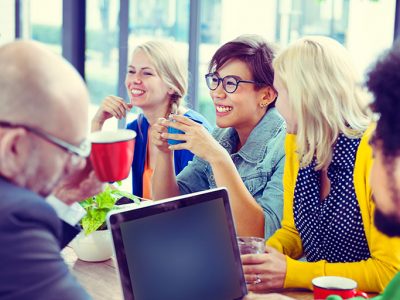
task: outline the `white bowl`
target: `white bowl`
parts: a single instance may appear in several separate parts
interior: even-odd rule
[[[99,231],[96,231],[86,236],[83,231],[79,233],[71,243],[71,246],[79,259],[90,262],[95,262],[104,261],[110,259],[113,253],[112,242],[110,232],[107,230],[103,230]]]

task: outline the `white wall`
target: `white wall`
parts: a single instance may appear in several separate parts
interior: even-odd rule
[[[271,41],[275,40],[276,16],[276,1],[254,0],[222,0],[221,10],[220,14],[222,19],[221,26],[221,45],[226,42],[233,39],[242,34],[259,34],[268,40]]]
[[[0,5],[0,45],[2,45],[9,42],[14,40],[15,38],[15,5],[14,0],[1,0]]]
[[[350,0],[350,8],[347,44],[346,46],[352,54],[356,66],[363,75],[367,67],[376,60],[379,54],[385,49],[391,47],[393,41],[394,31],[395,0],[366,1],[367,0]]]

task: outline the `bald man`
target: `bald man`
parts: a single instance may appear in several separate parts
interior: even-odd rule
[[[101,185],[96,179],[86,160],[90,152],[90,145],[86,142],[89,95],[83,81],[70,64],[38,43],[30,41],[15,41],[0,48],[0,146],[0,299],[85,299],[90,298],[71,275],[60,254],[60,249],[79,232],[74,228],[76,221],[62,222],[57,214],[66,209],[76,200],[81,200],[100,191]],[[65,203],[52,199],[52,207],[44,198],[53,192],[61,197]]]

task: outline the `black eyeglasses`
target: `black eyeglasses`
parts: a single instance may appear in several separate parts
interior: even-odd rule
[[[205,75],[206,82],[209,89],[212,90],[216,90],[220,83],[221,81],[222,83],[223,89],[228,93],[234,93],[237,89],[239,84],[243,82],[244,83],[250,83],[260,85],[264,84],[255,81],[245,80],[241,80],[236,77],[232,75],[225,76],[224,78],[219,77],[216,73],[210,73]]]
[[[56,145],[66,151],[75,155],[85,158],[89,156],[91,151],[91,143],[87,140],[85,140],[78,146],[73,145],[58,138],[41,130],[24,125],[18,124],[14,124],[4,121],[0,121],[0,127],[6,127],[13,128],[20,127],[25,129],[35,134],[53,144]]]

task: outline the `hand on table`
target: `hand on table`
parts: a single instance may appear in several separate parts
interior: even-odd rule
[[[286,257],[281,253],[272,247],[266,246],[266,253],[260,254],[251,254],[241,255],[242,263],[248,290],[259,292],[279,288],[283,288],[285,279],[287,266],[286,261]]]

